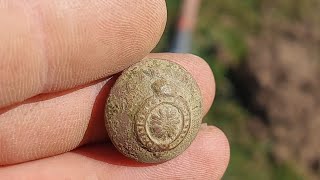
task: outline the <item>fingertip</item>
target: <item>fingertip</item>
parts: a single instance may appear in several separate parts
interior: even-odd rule
[[[50,27],[52,23],[57,29],[47,28],[44,30],[46,37],[50,38],[54,50],[47,51],[48,61],[53,63],[52,66],[57,68],[49,68],[48,73],[48,81],[44,90],[47,92],[71,88],[80,84],[84,84],[113,74],[121,71],[140,60],[154,48],[160,39],[165,27],[166,21],[166,3],[162,0],[139,0],[133,1],[127,0],[123,1],[111,0],[107,1],[103,0],[96,1],[89,3],[77,0],[72,0],[78,3],[83,9],[76,9],[76,13],[73,13],[71,4],[66,10],[61,10],[59,6],[54,8],[68,15],[73,19],[72,23],[63,21],[63,25],[52,11],[46,19],[50,19],[53,15],[54,20],[45,24],[44,27]],[[63,44],[58,41],[57,36],[62,36]],[[46,8],[42,10],[48,12]]]
[[[212,71],[209,65],[205,60],[198,56],[191,54],[184,54],[184,55],[186,59],[184,62],[186,63],[184,67],[191,73],[197,82],[201,90],[201,91],[203,98],[203,102],[205,109],[204,108],[206,114],[209,110],[214,100],[215,94],[215,88],[216,86],[214,76]]]
[[[0,71],[0,108],[21,102],[38,94],[54,92],[69,89],[95,81],[121,71],[138,61],[149,53],[156,45],[160,39],[165,27],[167,17],[166,4],[164,0],[121,0],[101,0],[93,1],[67,0],[59,2],[44,0],[36,3],[11,1],[2,8],[4,13],[0,18],[0,55],[3,60],[0,64],[5,69]],[[0,2],[0,9],[4,6]]]
[[[223,131],[216,127],[212,126],[201,126],[200,136],[202,136],[202,142],[204,147],[206,147],[203,152],[202,152],[198,154],[202,154],[207,157],[207,163],[203,165],[205,166],[209,166],[212,171],[212,179],[221,179],[226,170],[229,163],[230,157],[230,146],[227,138]]]
[[[153,9],[150,9],[150,13],[153,14],[154,14],[154,19],[149,19],[150,22],[146,23],[147,24],[151,24],[151,29],[150,27],[149,34],[153,35],[149,38],[147,38],[145,39],[146,45],[146,52],[144,53],[148,53],[156,46],[160,39],[165,29],[167,20],[167,9],[165,0],[154,0],[152,1],[148,1],[148,3],[152,4]]]
[[[182,154],[176,158],[162,164],[158,164],[157,171],[153,172],[155,177],[165,177],[173,179],[183,178],[186,179],[221,179],[227,167],[229,160],[230,153],[228,140],[222,131],[215,127],[211,126],[202,125],[202,126],[196,138],[188,149]],[[173,166],[175,170],[171,170]],[[164,170],[158,170],[160,169],[166,169]]]
[[[97,177],[111,177],[115,179],[128,179],[128,178],[151,179],[221,179],[227,167],[229,159],[229,144],[223,132],[217,128],[209,126],[208,127],[202,126],[198,135],[190,147],[180,156],[164,163],[158,164],[142,164],[129,159],[120,154],[111,144],[105,144],[95,145],[79,148],[78,150],[60,155],[26,163],[7,167],[0,170],[0,176],[5,176],[18,177],[22,174],[27,175],[33,179],[45,179],[42,177],[48,177],[56,179],[64,179],[67,177],[86,177],[94,172]]]

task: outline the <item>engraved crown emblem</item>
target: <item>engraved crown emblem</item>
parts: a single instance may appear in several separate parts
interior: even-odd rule
[[[174,93],[172,87],[168,84],[166,80],[161,79],[156,81],[151,85],[151,87],[153,91],[156,95],[165,95],[170,96],[174,95]]]

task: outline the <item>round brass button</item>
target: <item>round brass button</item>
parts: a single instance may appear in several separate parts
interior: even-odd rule
[[[165,60],[155,59],[145,59],[140,62],[130,67],[122,73],[112,88],[106,104],[105,113],[105,123],[110,138],[117,149],[126,156],[141,162],[152,163],[157,163],[169,160],[181,154],[191,143],[199,130],[202,119],[202,101],[200,89],[190,73],[189,73],[181,66],[175,63]]]

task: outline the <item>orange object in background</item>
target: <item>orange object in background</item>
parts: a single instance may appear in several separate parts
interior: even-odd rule
[[[178,23],[177,30],[173,43],[171,50],[173,52],[181,53],[185,53],[190,52],[191,49],[192,37],[193,30],[196,24],[196,22],[201,0],[184,0],[182,5],[181,14]]]

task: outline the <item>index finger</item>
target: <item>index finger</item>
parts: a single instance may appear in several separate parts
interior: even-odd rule
[[[144,57],[157,43],[163,31],[166,20],[165,0],[138,0],[134,1],[128,0],[99,0],[93,1],[71,0],[60,0],[56,1],[44,0],[20,1],[0,0],[0,100],[0,108],[21,101],[38,94],[71,88],[118,72]]]

